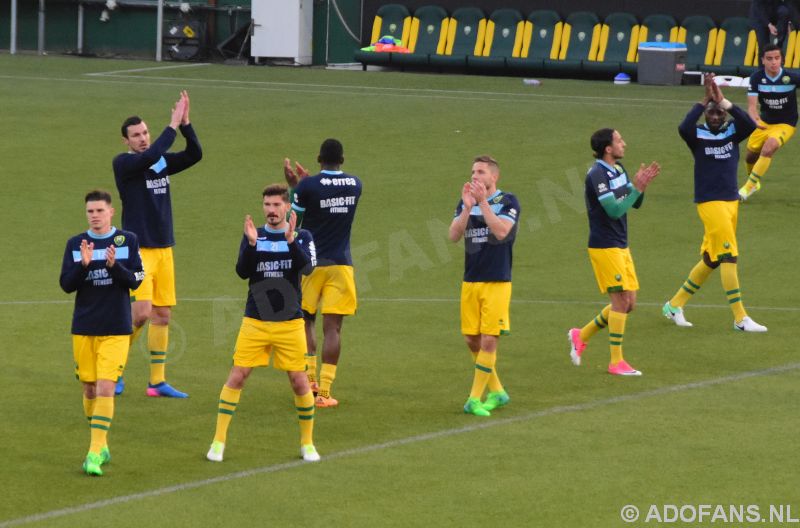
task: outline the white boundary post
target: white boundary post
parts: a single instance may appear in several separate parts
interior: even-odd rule
[[[39,0],[38,20],[37,51],[39,55],[45,55],[45,10],[46,12],[45,4],[45,0]]]
[[[163,21],[164,0],[158,0],[157,17],[157,24],[156,33],[157,37],[156,48],[156,61],[160,62],[162,59]]]
[[[10,54],[12,55],[16,54],[17,50],[17,0],[11,0],[10,27],[10,47],[9,45]]]

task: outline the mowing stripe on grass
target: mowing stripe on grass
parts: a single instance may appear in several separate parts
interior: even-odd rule
[[[392,303],[459,303],[461,299],[453,298],[373,298],[359,298],[359,302]],[[607,305],[609,301],[567,300],[523,299],[511,299],[512,304],[574,305]],[[73,304],[75,300],[69,299],[60,300],[0,301],[0,306],[64,304]],[[178,302],[242,302],[242,298],[232,297],[205,297],[196,298],[191,297],[187,298],[179,298]],[[748,305],[748,309],[783,312],[800,312],[800,307],[777,307]],[[712,309],[730,309],[728,304],[691,304],[691,308]],[[660,302],[653,302],[637,301],[637,306],[660,307],[664,305]]]
[[[563,414],[586,411],[611,405],[716,386],[759,377],[782,374],[800,369],[800,363],[791,363],[785,365],[684,384],[673,385],[647,391],[571,405],[562,405],[507,418],[475,421],[466,426],[442,430],[360,447],[348,449],[324,456],[322,462],[346,458],[358,455],[476,431]],[[207,479],[158,488],[148,491],[126,495],[0,522],[0,528],[6,528],[101,509],[106,507],[203,487],[258,475],[274,473],[299,467],[308,463],[300,460],[242,471]]]

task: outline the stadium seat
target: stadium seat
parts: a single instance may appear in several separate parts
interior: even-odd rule
[[[376,14],[369,43],[374,43],[384,36],[391,36],[402,41],[403,46],[407,46],[411,25],[411,17],[407,8],[399,4],[388,4],[379,8]],[[361,62],[364,69],[369,65],[388,65],[391,61],[393,53],[376,52],[357,50],[354,57],[356,62]]]
[[[591,73],[613,74],[624,72],[630,75],[636,74],[637,70],[636,60],[638,48],[639,26],[635,17],[629,13],[612,13],[607,17],[602,25],[597,56],[595,61],[587,61],[583,63],[584,71]]]
[[[467,56],[467,67],[471,69],[496,70],[506,69],[506,58],[518,58],[520,55],[526,22],[517,9],[498,9],[492,13],[486,25],[486,31],[483,49],[481,56]]]
[[[408,54],[394,54],[392,58],[392,65],[407,66],[421,66],[429,64],[429,57],[436,54],[440,55],[444,54],[446,42],[449,18],[447,13],[441,6],[422,6],[416,10],[412,19],[408,48],[412,52]]]
[[[448,37],[444,55],[430,55],[430,64],[442,68],[466,68],[468,55],[481,56],[485,37],[486,21],[484,13],[478,8],[467,7],[456,9],[450,18],[448,25]]]
[[[538,10],[530,13],[526,22],[522,45],[519,58],[506,59],[507,64],[512,70],[531,71],[543,71],[545,59],[557,59],[560,46],[563,27],[563,23],[557,13],[551,10]]]
[[[708,66],[713,65],[717,32],[718,31],[713,21],[710,17],[701,15],[688,16],[682,23],[678,33],[678,42],[685,43],[687,47],[686,66],[686,71],[709,70]]]
[[[590,12],[577,12],[569,15],[564,23],[561,40],[561,44],[557,60],[545,59],[544,64],[545,69],[559,74],[580,73],[584,62],[596,60],[601,30],[601,25],[597,16]]]
[[[677,42],[679,28],[674,18],[670,15],[654,14],[646,17],[640,26],[639,37],[639,42]]]
[[[732,17],[723,21],[718,30],[715,47],[715,56],[712,69],[715,73],[726,75],[745,75],[744,68],[753,64],[753,57],[756,51],[756,36],[749,19],[742,17]]]

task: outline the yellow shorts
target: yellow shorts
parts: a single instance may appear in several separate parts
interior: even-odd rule
[[[351,315],[355,313],[357,306],[356,287],[355,287],[353,267],[345,265],[315,267],[311,274],[302,278],[302,310],[311,314],[315,314],[319,308],[323,314],[330,314]]]
[[[131,291],[132,301],[151,301],[154,306],[176,306],[175,280],[174,265],[172,247],[167,248],[139,248],[146,277],[137,289]]]
[[[461,297],[461,330],[463,335],[475,335],[479,334],[497,336],[510,334],[510,327],[509,310],[512,287],[512,282],[462,282]]]
[[[601,293],[612,293],[624,291],[638,291],[639,285],[635,268],[629,248],[588,248],[589,255],[594,272]]]
[[[759,124],[768,127],[765,129],[757,129],[749,136],[747,144],[747,149],[752,152],[760,152],[766,140],[770,137],[775,138],[779,143],[781,147],[795,134],[795,127],[787,124],[766,124],[759,120]]]
[[[233,357],[233,365],[249,368],[269,366],[270,356],[274,351],[273,367],[280,370],[289,371],[305,371],[306,367],[305,355],[307,351],[304,320],[300,318],[287,321],[265,321],[244,317],[238,334]]]
[[[736,229],[737,225],[739,201],[735,201],[712,201],[698,204],[697,209],[704,226],[704,235],[701,247],[701,254],[707,252],[712,261],[718,261],[724,257],[735,257],[739,254],[736,238]]]
[[[75,363],[75,373],[78,380],[85,383],[94,383],[99,379],[116,381],[123,371],[126,364],[129,350],[130,340],[130,335],[95,336],[73,335],[72,339],[73,343],[73,355]]]

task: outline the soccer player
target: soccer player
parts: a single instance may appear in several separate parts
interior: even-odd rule
[[[694,156],[694,192],[698,213],[704,225],[704,235],[700,250],[702,258],[691,270],[687,279],[672,298],[663,306],[662,313],[679,326],[688,327],[693,325],[685,319],[683,308],[715,269],[720,268],[722,284],[734,316],[734,329],[747,332],[766,332],[768,328],[753,321],[747,314],[743,305],[737,270],[738,251],[736,233],[739,201],[737,193],[737,170],[739,159],[739,143],[748,137],[756,128],[755,122],[741,109],[723,97],[721,90],[714,81],[713,73],[705,76],[706,93],[702,101],[693,106],[679,127],[679,132]],[[705,117],[706,124],[700,125],[696,122],[702,113]],[[734,118],[726,123],[726,111]]]
[[[294,193],[292,208],[298,216],[298,222],[312,233],[317,247],[318,265],[311,274],[302,280],[302,308],[305,319],[305,328],[308,345],[307,372],[311,384],[316,393],[315,405],[320,408],[337,406],[339,401],[331,396],[331,388],[336,375],[341,348],[341,330],[344,316],[353,315],[358,307],[350,247],[350,234],[362,188],[361,179],[340,170],[344,160],[342,143],[335,139],[326,139],[321,145],[318,160],[321,169],[319,174],[311,176],[298,163],[296,172],[292,170],[287,159],[284,165],[285,176]],[[316,375],[317,366],[316,355],[317,346],[315,328],[317,310],[322,312],[323,327],[322,364],[318,379]]]
[[[190,103],[188,93],[184,90],[172,111],[170,122],[155,142],[151,143],[148,125],[137,116],[126,118],[121,128],[123,140],[130,150],[115,157],[113,163],[116,184],[123,206],[122,224],[124,229],[137,233],[142,247],[142,257],[147,274],[142,284],[133,294],[133,318],[134,332],[131,338],[132,343],[149,319],[148,346],[150,353],[150,377],[146,395],[155,397],[187,398],[187,394],[175,389],[165,381],[165,371],[171,309],[176,303],[174,268],[172,248],[175,244],[170,189],[170,177],[196,164],[202,157],[201,147],[190,121],[189,113]],[[179,152],[167,152],[175,140],[178,128],[186,141],[186,150]],[[124,390],[124,381],[121,377],[115,391],[119,394]]]
[[[241,278],[250,281],[245,312],[236,343],[232,367],[228,378],[220,393],[215,437],[207,454],[209,461],[222,462],[228,427],[237,407],[245,382],[255,367],[268,366],[272,355],[274,368],[286,371],[293,391],[300,429],[300,456],[307,461],[318,461],[320,457],[313,444],[314,400],[305,371],[306,342],[302,312],[300,283],[301,275],[309,273],[315,264],[316,259],[313,238],[307,230],[295,231],[297,218],[295,213],[291,213],[287,222],[287,215],[291,210],[288,189],[285,185],[275,184],[266,187],[263,192],[263,210],[267,225],[256,228],[251,217],[246,215],[244,225],[244,235],[241,241],[236,271]]]
[[[509,308],[512,288],[511,283],[512,253],[520,211],[519,203],[515,195],[497,189],[500,172],[498,162],[489,156],[479,156],[473,160],[471,180],[462,186],[461,199],[456,207],[454,219],[449,227],[449,239],[456,243],[463,237],[465,241],[465,268],[461,292],[461,330],[474,361],[474,376],[470,394],[464,406],[464,412],[478,416],[490,416],[493,409],[509,404],[510,399],[497,374],[496,367],[499,336],[510,334]],[[487,386],[489,391],[484,402],[481,399]]]
[[[619,162],[624,156],[626,144],[618,131],[610,128],[597,130],[592,136],[590,142],[596,161],[588,171],[585,182],[585,198],[590,228],[588,251],[600,292],[609,294],[610,304],[604,307],[597,316],[582,328],[572,328],[567,336],[571,346],[570,356],[574,365],[579,366],[587,343],[599,330],[608,327],[611,359],[607,370],[611,375],[638,376],[642,373],[630,366],[623,357],[623,343],[627,314],[633,310],[639,285],[629,247],[627,233],[627,212],[632,207],[637,209],[641,206],[645,190],[650,183],[660,173],[660,167],[656,161],[647,166],[642,164],[631,182],[625,169]]]
[[[776,45],[768,45],[762,51],[762,68],[751,75],[748,96],[748,112],[758,128],[751,135],[747,143],[746,166],[748,174],[747,182],[738,190],[739,198],[744,201],[748,199],[761,188],[761,179],[767,171],[776,152],[794,135],[798,117],[796,89],[800,82],[800,75],[783,69],[781,48]],[[757,107],[760,106],[760,115]]]
[[[125,367],[132,330],[131,317],[130,290],[138,287],[144,276],[137,237],[134,233],[116,229],[111,223],[114,212],[111,195],[107,191],[94,190],[85,195],[85,209],[90,230],[70,238],[66,245],[60,277],[60,286],[67,293],[76,292],[71,330],[76,376],[83,385],[83,407],[90,426],[90,447],[82,467],[87,475],[103,475],[102,465],[111,460],[107,439],[114,413],[114,395],[115,383]]]

